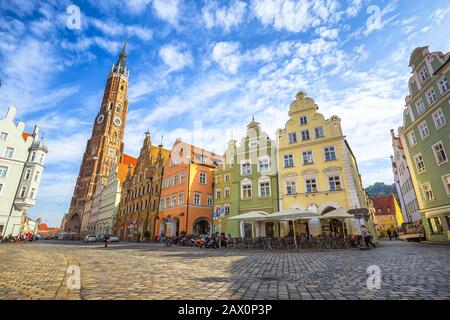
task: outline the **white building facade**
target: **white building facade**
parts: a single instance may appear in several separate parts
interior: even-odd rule
[[[0,120],[0,236],[16,236],[23,231],[22,228],[23,220],[26,215],[26,211],[35,205],[38,191],[44,169],[44,162],[48,149],[43,140],[38,138],[39,127],[35,126],[33,133],[29,134],[24,133],[25,124],[23,122],[15,123],[16,107],[10,107],[5,118]]]
[[[120,164],[114,167],[108,179],[106,184],[103,189],[101,196],[100,207],[95,229],[95,234],[98,235],[109,234],[112,232],[116,219],[121,197],[121,181],[119,178],[118,173]]]
[[[391,128],[392,144],[394,153],[391,157],[391,161],[395,184],[397,191],[404,221],[407,222],[416,222],[421,220],[420,212],[415,190],[412,180],[409,167],[406,158],[402,143],[399,137],[395,135],[394,130]]]

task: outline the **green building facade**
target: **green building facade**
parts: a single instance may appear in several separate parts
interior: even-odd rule
[[[412,70],[412,76],[409,81],[409,95],[405,98],[406,106],[403,118],[403,126],[399,130],[400,136],[404,149],[419,204],[422,221],[426,234],[427,240],[438,242],[448,242],[450,235],[450,165],[449,161],[450,143],[450,93],[448,80],[450,76],[450,53],[434,52],[430,53],[427,47],[421,47],[414,50],[410,59],[410,66]]]
[[[234,221],[225,219],[237,215],[255,211],[261,211],[270,214],[279,210],[276,146],[266,133],[262,131],[259,123],[253,120],[247,127],[246,136],[242,138],[239,144],[234,140],[229,141],[224,157],[224,163],[217,168],[215,172],[214,201],[215,211],[220,212],[223,207],[224,216],[214,219],[214,229],[234,237],[278,236],[278,227],[270,222],[260,222],[250,223],[243,221]]]

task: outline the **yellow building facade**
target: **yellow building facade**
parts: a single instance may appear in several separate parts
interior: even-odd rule
[[[368,208],[367,199],[362,184],[355,157],[343,135],[340,118],[336,116],[326,119],[318,111],[318,107],[312,98],[306,96],[305,92],[299,92],[296,96],[296,100],[291,103],[289,113],[290,118],[283,129],[277,130],[278,148],[278,163],[280,202],[280,210],[292,208],[308,209],[322,215],[338,208],[350,209]],[[346,219],[344,224],[333,220],[314,219],[304,223],[295,224],[295,230],[300,230],[300,233],[309,233],[315,235],[332,232],[343,232],[347,234],[360,234],[360,223],[368,226],[373,236],[376,234],[371,217],[367,220]],[[285,223],[281,231],[282,235],[292,233],[292,223]]]

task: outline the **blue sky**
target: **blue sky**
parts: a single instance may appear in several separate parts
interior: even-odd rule
[[[2,83],[0,90],[0,115],[4,115],[9,105],[17,106],[19,119],[26,122],[28,132],[36,122],[49,145],[50,151],[36,206],[29,211],[33,218],[41,217],[51,225],[58,226],[62,216],[68,209],[83,151],[101,102],[106,77],[121,48],[124,38],[128,37],[128,65],[131,72],[129,87],[129,110],[125,140],[125,153],[137,156],[145,131],[149,129],[155,143],[159,143],[163,134],[165,147],[170,147],[177,137],[220,153],[224,151],[227,141],[232,135],[239,140],[252,115],[274,139],[276,129],[283,127],[288,118],[288,108],[296,93],[302,90],[315,99],[321,113],[328,117],[335,114],[341,118],[344,132],[357,158],[365,187],[376,181],[393,182],[389,157],[391,153],[390,129],[400,127],[410,71],[408,65],[409,57],[416,46],[430,45],[430,51],[449,51],[450,10],[447,0],[423,1],[314,0],[206,1],[157,0],[125,0],[49,1],[0,0],[0,76]],[[80,28],[68,19],[74,13],[67,8],[73,4],[80,8]],[[201,135],[191,133],[200,127]]]

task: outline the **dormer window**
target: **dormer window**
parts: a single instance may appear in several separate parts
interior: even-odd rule
[[[307,118],[306,116],[302,116],[301,118],[300,116],[300,124],[302,125],[306,125],[308,123]]]
[[[429,74],[426,65],[419,73],[420,77],[423,83],[425,81],[429,78]]]

